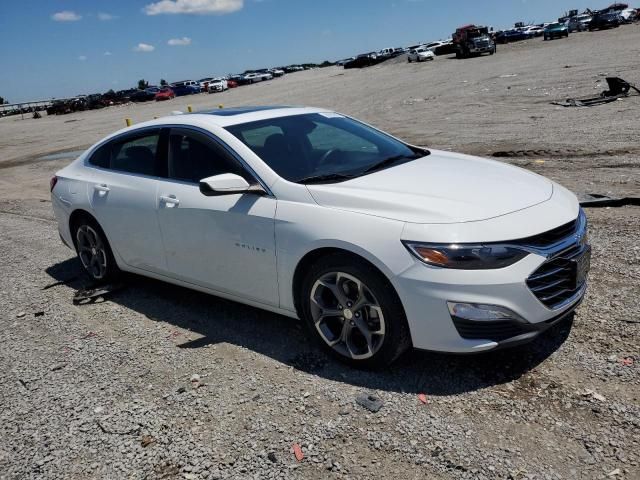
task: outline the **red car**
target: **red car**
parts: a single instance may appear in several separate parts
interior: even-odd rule
[[[228,79],[227,82],[228,88],[235,88],[239,85],[238,84],[236,81]]]
[[[171,88],[165,87],[156,93],[155,98],[156,101],[170,100],[176,97],[175,93]]]

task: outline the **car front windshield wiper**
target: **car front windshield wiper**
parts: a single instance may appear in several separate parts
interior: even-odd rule
[[[363,171],[363,174],[366,174],[383,169],[392,165],[401,160],[413,160],[424,157],[418,152],[413,155],[404,155],[404,154],[392,156],[384,159],[379,162],[374,164]]]
[[[336,173],[329,173],[331,174],[316,175],[305,177],[296,181],[297,183],[306,184],[316,184],[336,182],[342,181],[355,178],[358,175],[351,175]]]

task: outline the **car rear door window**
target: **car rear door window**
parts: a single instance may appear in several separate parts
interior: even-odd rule
[[[109,142],[96,150],[89,160],[90,164],[96,166],[122,172],[152,176],[163,176],[163,169],[159,160],[158,149],[160,138],[160,130],[153,130],[116,139]]]
[[[226,173],[233,173],[241,176],[250,182],[254,181],[232,156],[226,152],[224,148],[203,134],[186,129],[177,128],[170,130],[168,158],[168,177],[177,180],[196,183],[205,178]]]

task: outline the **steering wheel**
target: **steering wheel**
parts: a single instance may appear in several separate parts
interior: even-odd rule
[[[341,153],[341,150],[337,148],[332,148],[325,152],[319,160],[317,166],[318,167],[319,167],[326,163],[331,163],[327,161],[331,156],[337,153]]]

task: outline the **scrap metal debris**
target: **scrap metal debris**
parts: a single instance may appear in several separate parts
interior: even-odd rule
[[[372,394],[362,393],[356,397],[356,402],[368,410],[374,413],[378,412],[382,408],[383,404],[382,400],[376,396]]]
[[[115,292],[124,288],[124,284],[106,284],[108,285],[93,286],[79,290],[74,296],[73,301],[73,305],[84,305],[96,302],[100,298],[104,299]]]
[[[587,97],[578,99],[574,98],[570,98],[565,101],[555,101],[551,104],[567,107],[588,107],[613,102],[629,96],[632,89],[640,95],[640,89],[626,81],[618,77],[607,77],[606,80],[610,90],[603,91],[598,97]]]
[[[620,198],[612,197],[606,195],[590,193],[582,196],[580,200],[580,206],[587,208],[619,207],[629,205],[636,206],[640,206],[640,197],[624,197]]]

